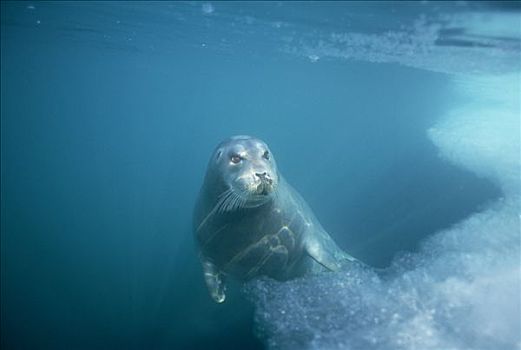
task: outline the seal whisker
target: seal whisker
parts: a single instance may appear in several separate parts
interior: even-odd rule
[[[229,203],[229,205],[227,209],[227,211],[233,211],[235,206],[236,201],[237,203],[237,198],[238,198],[235,194],[231,199]]]
[[[226,211],[227,210],[226,207],[229,201],[234,194],[234,191],[230,188],[224,192],[219,196],[220,198],[218,202],[219,212],[221,213]]]
[[[223,199],[223,204],[222,204],[220,212],[223,213],[227,211],[228,211],[229,204],[230,202],[233,198],[233,193],[230,191],[229,195],[225,196],[227,197]]]
[[[237,194],[236,200],[235,198],[233,209],[234,211],[239,209],[242,208],[243,201],[244,201],[242,197],[238,195]]]
[[[233,211],[235,206],[235,201],[236,203],[237,199],[239,196],[236,192],[231,189],[230,188],[230,193],[226,197],[224,200],[222,207],[222,211],[221,212]]]
[[[243,200],[241,196],[237,194],[233,202],[233,204],[231,210],[234,211],[239,209],[243,206],[241,206],[242,200]]]
[[[222,208],[225,203],[230,196],[234,194],[232,189],[227,189],[227,190],[220,194],[217,202],[210,212],[208,214],[202,221],[198,227],[197,227],[196,231],[198,231],[203,227],[210,217],[214,215],[217,212],[222,212]]]

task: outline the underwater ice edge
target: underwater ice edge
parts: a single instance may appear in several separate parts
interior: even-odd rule
[[[467,103],[440,116],[439,121],[426,131],[426,136],[438,147],[441,157],[478,175],[492,180],[502,188],[503,197],[486,209],[427,239],[418,253],[401,255],[395,258],[385,277],[378,276],[369,270],[353,266],[338,274],[327,274],[282,284],[266,280],[255,282],[246,289],[256,305],[257,332],[271,349],[517,349],[521,347],[520,264],[520,145],[520,18],[519,13],[487,15],[477,13],[470,16],[449,18],[452,23],[466,28],[469,37],[476,33],[514,38],[512,48],[495,47],[489,51],[463,47],[441,48],[433,45],[440,33],[436,23],[427,25],[424,17],[417,22],[417,27],[401,33],[389,33],[383,37],[345,34],[332,36],[318,44],[290,50],[297,54],[345,59],[358,59],[376,62],[393,62],[452,75],[454,93],[467,98]],[[406,33],[418,33],[406,41],[399,38]],[[405,54],[412,51],[419,55]]]

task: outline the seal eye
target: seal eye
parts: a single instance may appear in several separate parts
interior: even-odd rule
[[[232,163],[237,164],[243,159],[239,156],[240,155],[235,154],[233,155],[232,155],[230,159]]]
[[[263,155],[264,158],[268,160],[270,159],[269,151],[266,150]]]

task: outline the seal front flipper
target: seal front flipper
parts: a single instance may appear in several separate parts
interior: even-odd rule
[[[341,267],[340,261],[347,260],[352,262],[358,260],[340,249],[329,236],[326,232],[316,232],[308,236],[303,244],[308,255],[321,265],[332,271],[338,271]]]
[[[224,279],[225,275],[210,261],[202,257],[201,258],[203,269],[205,282],[209,292],[211,296],[215,302],[220,303],[224,302],[225,298],[225,283]]]

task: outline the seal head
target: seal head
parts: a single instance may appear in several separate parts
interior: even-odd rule
[[[205,187],[214,189],[218,198],[216,210],[220,212],[233,211],[242,208],[251,208],[259,206],[273,198],[278,185],[279,179],[276,162],[267,144],[260,140],[250,136],[241,136],[232,137],[220,143],[216,148],[210,160],[205,181]]]

